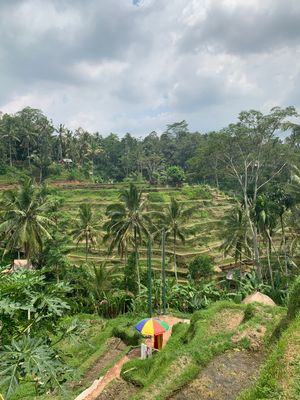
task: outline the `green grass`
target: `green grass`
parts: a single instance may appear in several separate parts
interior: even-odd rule
[[[239,400],[299,400],[300,398],[300,314],[291,324],[286,331],[281,336],[277,344],[272,343],[272,349],[267,361],[262,369],[258,380],[252,388],[240,395]]]

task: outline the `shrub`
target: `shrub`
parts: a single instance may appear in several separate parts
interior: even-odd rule
[[[134,183],[139,184],[146,183],[146,181],[141,173],[137,173],[133,172],[123,179],[124,184],[125,183]]]
[[[202,278],[206,278],[212,275],[213,273],[213,260],[211,256],[207,255],[199,255],[192,260],[188,267],[190,278],[194,280],[198,280]]]
[[[295,280],[295,281],[292,287],[289,295],[288,304],[288,309],[287,316],[289,320],[294,319],[299,312],[300,310],[300,277]]]
[[[191,187],[187,186],[188,187],[184,187],[182,191],[185,196],[189,198],[188,199],[192,200],[207,199],[212,199],[213,197],[208,187],[204,186]]]
[[[112,332],[113,336],[121,339],[126,345],[131,346],[137,346],[140,342],[141,336],[135,329],[132,325],[132,323],[125,323],[115,327],[114,327]]]
[[[172,166],[168,168],[166,172],[167,176],[167,182],[172,186],[181,186],[183,183],[185,179],[185,174],[182,168],[178,166]]]
[[[99,314],[106,318],[114,318],[119,315],[124,314],[132,310],[133,304],[133,299],[134,295],[129,292],[125,292],[121,290],[112,293],[106,292],[104,298],[99,305]]]
[[[150,194],[149,192],[148,198],[150,202],[157,202],[164,203],[165,201],[165,197],[163,193],[157,192],[151,192]]]
[[[254,304],[248,304],[245,309],[244,314],[243,322],[247,322],[248,321],[254,317],[256,312],[256,308]]]
[[[63,170],[63,166],[59,164],[55,163],[52,163],[48,168],[48,176],[61,176]]]
[[[84,173],[82,171],[75,167],[73,167],[70,171],[67,177],[67,180],[72,181],[76,181],[76,180],[80,181],[84,180]]]

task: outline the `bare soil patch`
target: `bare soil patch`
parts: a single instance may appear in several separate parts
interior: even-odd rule
[[[223,310],[223,311],[217,314],[216,313],[216,318],[212,321],[211,326],[211,333],[228,332],[232,331],[233,330],[238,326],[240,325],[243,320],[244,316],[244,312],[243,311]]]
[[[242,351],[228,351],[214,358],[200,374],[189,384],[179,392],[173,395],[170,399],[175,400],[234,400],[239,395],[241,391],[245,389],[251,385],[257,374],[263,358],[261,353]]]
[[[249,348],[254,351],[258,351],[261,347],[263,343],[263,339],[265,335],[266,330],[265,326],[261,325],[260,325],[255,328],[250,327],[240,333],[238,333],[232,337],[232,342],[236,344],[237,344],[243,339],[247,339],[249,342]]]

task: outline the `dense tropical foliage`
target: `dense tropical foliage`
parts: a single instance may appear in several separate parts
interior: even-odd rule
[[[249,294],[259,291],[269,295],[277,304],[287,305],[288,291],[298,274],[300,229],[299,225],[300,175],[299,127],[290,121],[298,115],[292,106],[284,109],[276,108],[265,114],[252,110],[240,114],[237,122],[217,132],[206,133],[190,132],[185,121],[169,125],[161,135],[152,132],[141,140],[127,134],[122,139],[113,134],[106,136],[77,129],[74,133],[62,125],[55,127],[40,110],[27,108],[13,115],[4,114],[0,120],[0,179],[2,183],[0,219],[1,262],[0,269],[0,393],[7,399],[12,398],[20,385],[33,384],[36,395],[64,389],[64,383],[75,374],[68,362],[68,356],[58,344],[70,338],[78,341],[85,325],[76,323],[78,315],[87,314],[93,318],[113,319],[123,314],[144,316],[148,311],[161,312],[166,309],[189,314],[219,300],[239,302]],[[85,183],[88,192],[71,215],[56,185],[66,185],[72,181],[75,187],[69,191],[69,206],[80,180]],[[199,242],[206,246],[206,236],[217,235],[219,252],[225,257],[231,257],[231,262],[223,265],[210,247],[203,254],[192,247]],[[89,187],[115,188],[117,195],[99,205],[88,191]],[[216,222],[210,214],[219,212],[210,200],[215,195],[228,199],[225,215],[221,209],[222,223]],[[211,218],[212,228],[204,234],[201,230],[202,217]],[[114,327],[115,335],[124,338],[125,332]],[[19,267],[19,258],[26,261],[26,268]],[[72,258],[69,253],[75,246],[77,253]],[[181,192],[187,194],[184,202],[180,197]],[[188,257],[182,250],[188,246]],[[154,259],[159,268],[152,268]],[[282,140],[283,130],[288,135]],[[8,188],[11,179],[15,185]]]

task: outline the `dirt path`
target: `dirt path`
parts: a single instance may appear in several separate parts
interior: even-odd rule
[[[262,354],[257,352],[239,351],[234,351],[230,350],[214,358],[200,374],[190,383],[179,392],[168,399],[175,400],[234,400],[241,392],[252,384],[258,371],[263,358]]]
[[[87,389],[78,396],[75,400],[88,400],[117,399],[124,400],[127,398],[129,399],[131,395],[136,389],[125,383],[123,380],[119,379],[122,366],[133,356],[126,355],[120,359],[112,368],[108,370],[106,374],[98,380],[94,381],[90,388]],[[173,325],[174,325],[180,322],[189,323],[189,320],[182,319],[166,315],[158,317],[169,325],[169,330],[164,334],[163,347],[167,343],[171,335]],[[152,344],[153,340],[149,339],[145,342]],[[134,352],[134,356],[139,356],[139,350],[138,352]],[[124,397],[126,392],[129,397]],[[97,377],[97,374],[95,370],[95,377]],[[110,384],[113,380],[117,380],[111,384]],[[99,360],[100,364],[102,362]]]

